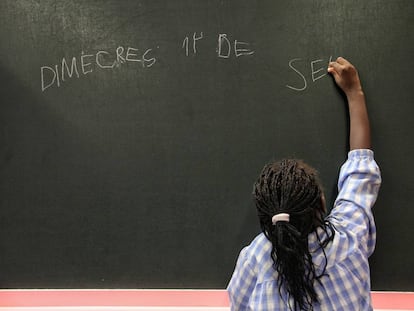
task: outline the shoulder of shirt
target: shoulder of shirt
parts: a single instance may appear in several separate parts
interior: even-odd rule
[[[260,233],[254,238],[248,246],[249,247],[255,248],[259,246],[261,246],[265,244],[270,244],[270,242],[267,238],[264,233]]]
[[[257,278],[256,282],[261,283],[267,280],[274,281],[276,271],[273,267],[274,263],[271,257],[272,244],[263,233],[261,233],[255,237],[249,245],[244,248],[240,254],[240,265],[242,262],[244,266],[249,268],[256,277]]]
[[[271,243],[263,233],[259,233],[252,241],[252,242],[241,251],[241,255],[246,258],[248,258],[250,262],[254,257],[256,262],[260,262],[265,254],[269,254],[272,248],[272,244]]]

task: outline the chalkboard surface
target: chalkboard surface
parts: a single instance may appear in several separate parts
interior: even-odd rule
[[[414,2],[410,0],[342,1],[220,0],[192,1],[51,1],[7,0],[0,2],[0,127],[0,288],[224,288],[230,278],[238,253],[260,230],[251,198],[252,184],[265,163],[275,158],[292,157],[304,159],[319,170],[330,205],[335,200],[338,170],[346,157],[348,123],[344,99],[325,70],[330,60],[343,55],[358,67],[367,98],[372,125],[374,150],[383,175],[383,185],[375,209],[378,233],[377,249],[371,260],[373,290],[414,290],[413,216],[414,173],[411,164],[414,151],[413,46]]]

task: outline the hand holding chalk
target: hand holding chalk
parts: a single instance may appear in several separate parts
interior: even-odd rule
[[[333,75],[336,83],[344,92],[348,97],[355,93],[362,93],[362,88],[357,70],[351,63],[342,57],[338,57],[335,61],[329,63],[328,72]]]

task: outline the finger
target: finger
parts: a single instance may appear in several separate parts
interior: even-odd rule
[[[328,73],[332,75],[334,78],[336,82],[338,80],[340,76],[338,72],[337,72],[333,66],[330,66],[328,69]]]
[[[349,65],[350,63],[349,61],[342,57],[338,57],[336,61],[338,63],[342,65]]]
[[[339,63],[335,61],[336,62],[330,62],[329,65],[328,72],[330,67],[331,68],[337,72],[338,73],[340,73],[343,69],[344,66]]]

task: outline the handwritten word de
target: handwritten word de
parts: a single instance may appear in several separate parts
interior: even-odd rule
[[[234,55],[237,57],[250,55],[254,54],[254,51],[253,51],[248,48],[249,44],[249,43],[245,42],[241,42],[237,40],[231,41],[228,39],[227,34],[219,34],[218,39],[218,46],[217,51],[218,57],[225,58],[229,58],[231,54],[232,50],[232,46],[233,47]]]

